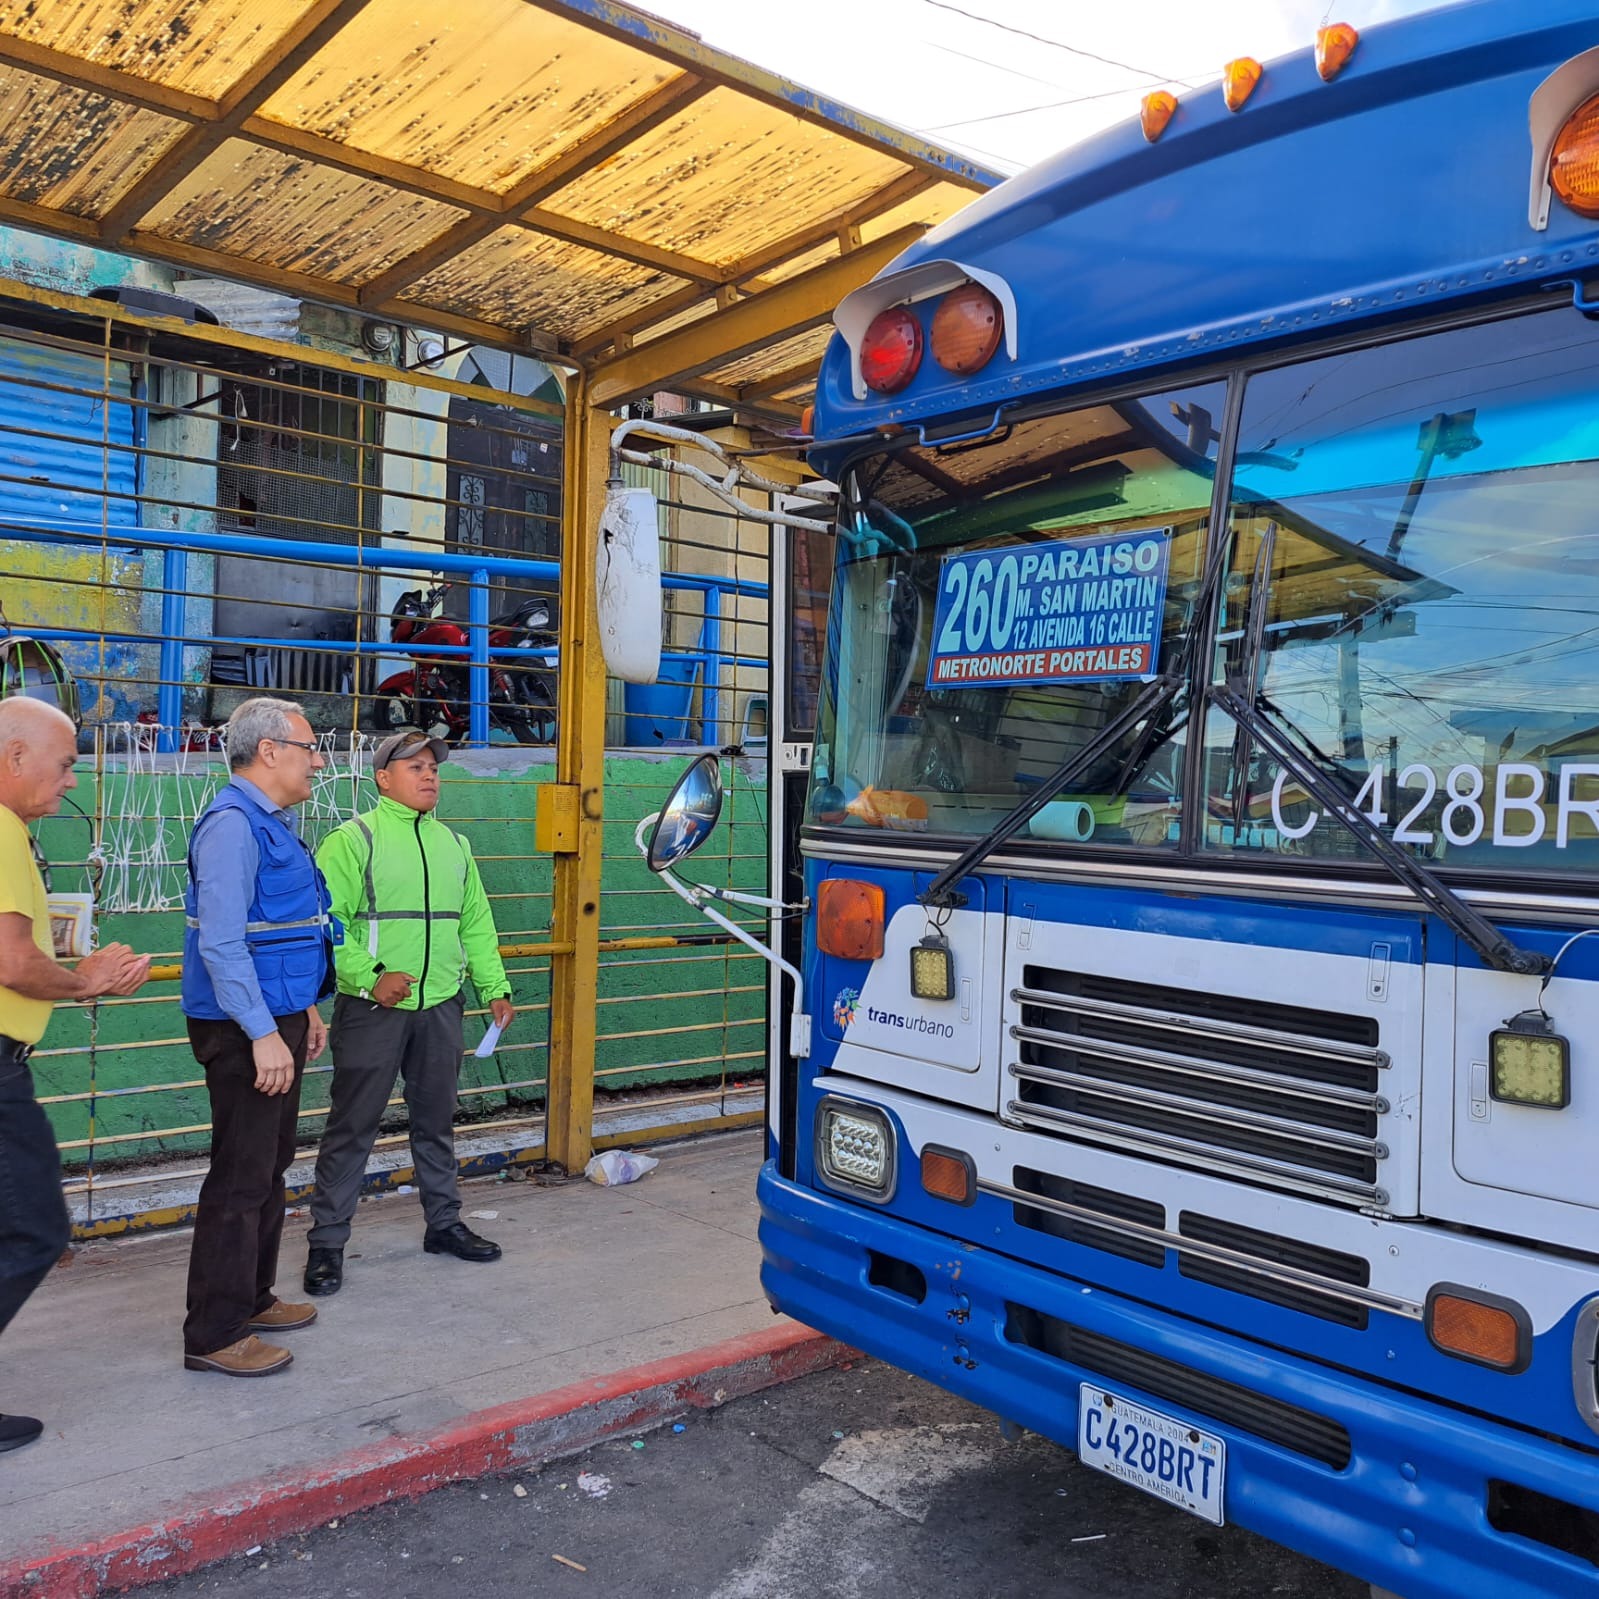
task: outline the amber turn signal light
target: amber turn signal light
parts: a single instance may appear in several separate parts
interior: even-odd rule
[[[1335,23],[1318,28],[1315,47],[1315,60],[1318,73],[1323,81],[1331,81],[1344,67],[1358,44],[1359,36],[1357,30],[1345,23]]]
[[[961,1151],[929,1145],[921,1152],[921,1182],[924,1189],[931,1196],[965,1206],[973,1203],[976,1196],[975,1167],[970,1156]]]
[[[1446,1284],[1435,1286],[1429,1293],[1424,1314],[1427,1333],[1434,1345],[1445,1353],[1508,1373],[1519,1373],[1529,1364],[1531,1349],[1531,1323],[1524,1309],[1513,1301],[1478,1290]]]
[[[968,375],[982,368],[994,355],[1002,338],[1004,325],[1003,309],[994,294],[979,284],[969,282],[945,295],[934,313],[930,335],[931,350],[937,363],[946,370],[959,375]]]
[[[1577,214],[1588,217],[1599,217],[1599,95],[1584,102],[1568,119],[1557,136],[1551,155],[1549,182],[1558,198]]]
[[[1230,111],[1238,112],[1253,93],[1261,80],[1263,69],[1260,63],[1252,58],[1244,57],[1228,62],[1223,73],[1223,90],[1225,104]]]
[[[1155,90],[1145,95],[1141,100],[1140,119],[1143,134],[1147,141],[1153,143],[1160,137],[1177,109],[1177,97],[1166,90]]]
[[[871,961],[881,957],[884,948],[885,894],[882,886],[851,879],[826,879],[820,884],[817,899],[817,943],[822,952],[842,959]]]

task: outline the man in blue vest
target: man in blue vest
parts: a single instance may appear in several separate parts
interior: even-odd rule
[[[326,1030],[316,1005],[332,987],[332,924],[325,882],[296,830],[291,809],[310,798],[313,774],[325,764],[310,726],[296,704],[259,697],[240,704],[229,719],[226,742],[231,779],[199,817],[190,840],[181,1000],[192,1048],[205,1073],[213,1126],[211,1167],[200,1192],[190,1260],[184,1342],[186,1368],[243,1377],[263,1376],[288,1366],[292,1353],[257,1336],[305,1327],[317,1318],[313,1305],[282,1303],[273,1292],[285,1206],[284,1175],[294,1155],[302,1071],[325,1047]]]

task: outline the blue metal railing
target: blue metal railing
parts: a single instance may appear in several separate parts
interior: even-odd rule
[[[96,523],[72,519],[12,518],[0,513],[0,537],[40,543],[104,541],[109,535],[120,552],[163,553],[161,630],[157,714],[162,752],[175,751],[182,712],[184,649],[221,643],[251,648],[295,648],[320,653],[463,657],[468,661],[469,743],[488,743],[491,659],[558,660],[557,648],[491,648],[490,581],[560,581],[560,563],[546,559],[338,544],[231,533],[208,533],[120,526],[111,531]],[[250,556],[380,572],[455,573],[469,580],[467,646],[330,640],[307,644],[281,638],[193,635],[184,630],[189,553]],[[722,652],[722,593],[767,599],[769,585],[755,580],[666,573],[661,578],[666,590],[701,592],[705,613],[695,649],[663,651],[666,658],[696,661],[701,669],[703,727],[715,728],[720,721],[723,664],[765,667],[768,662]],[[149,644],[146,635],[97,630],[28,627],[30,635],[54,641]]]

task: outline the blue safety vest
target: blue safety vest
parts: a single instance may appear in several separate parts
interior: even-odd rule
[[[187,1017],[216,1020],[227,1019],[199,950],[193,842],[210,817],[226,809],[241,812],[249,823],[259,854],[259,865],[247,913],[247,943],[264,1002],[275,1018],[303,1011],[333,990],[331,950],[334,935],[327,886],[308,849],[292,829],[275,812],[263,809],[231,784],[222,789],[198,818],[190,839],[189,882],[185,895],[186,925],[182,971],[181,1008]]]

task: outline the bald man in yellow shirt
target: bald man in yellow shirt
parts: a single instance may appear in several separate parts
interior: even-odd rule
[[[137,957],[126,945],[109,944],[68,969],[54,956],[46,889],[27,824],[57,811],[64,797],[75,785],[76,730],[70,718],[40,700],[0,699],[0,1333],[65,1250],[70,1235],[58,1151],[50,1124],[34,1094],[29,1058],[43,1036],[55,1002],[133,993],[148,976],[149,957]],[[39,1438],[43,1423],[29,1416],[0,1413],[0,1454]]]

